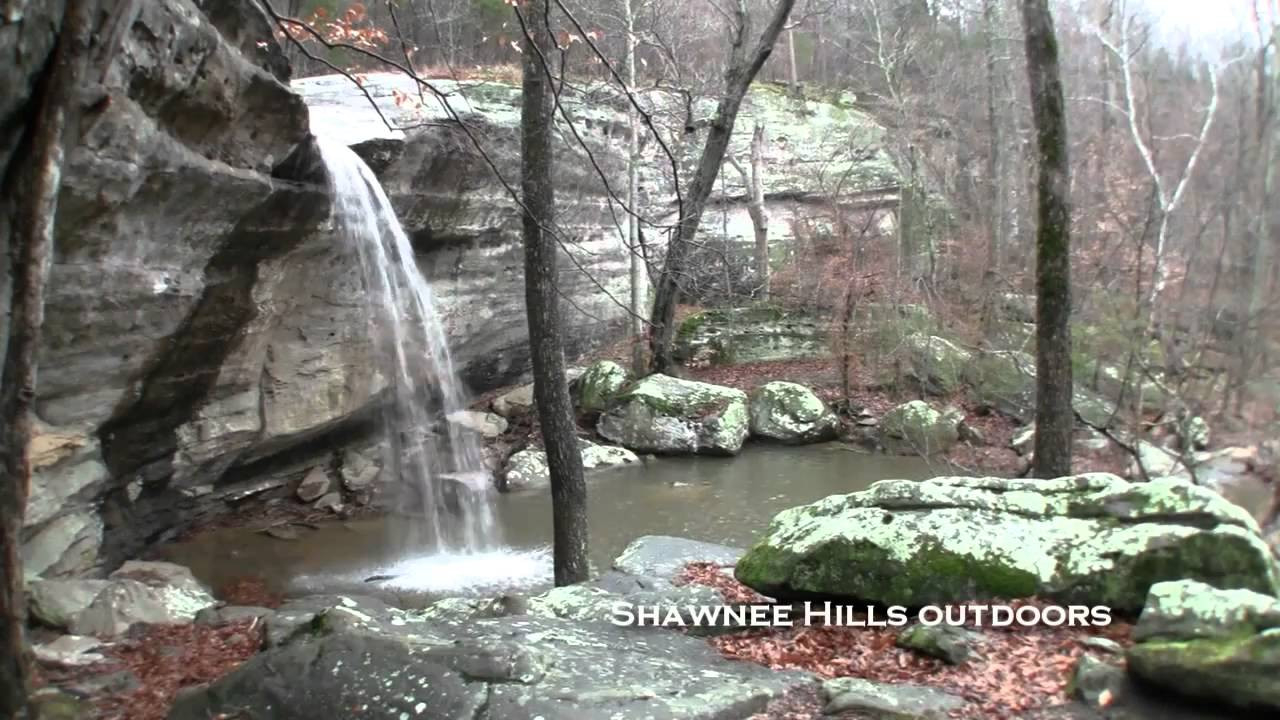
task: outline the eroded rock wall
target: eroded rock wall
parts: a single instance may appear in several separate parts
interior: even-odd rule
[[[85,88],[87,115],[65,171],[39,363],[38,434],[31,448],[36,470],[24,534],[26,570],[34,575],[63,576],[106,570],[202,518],[223,513],[252,498],[282,495],[313,466],[338,467],[343,449],[375,443],[383,382],[372,359],[367,309],[356,251],[332,232],[328,191],[312,143],[308,105],[290,86],[288,63],[272,37],[270,21],[252,0],[141,0],[100,83]],[[528,367],[518,206],[455,127],[432,126],[405,140],[360,148],[387,184],[445,316],[455,359],[472,392],[481,392],[524,375]],[[572,349],[593,347],[620,325],[621,311],[600,289],[606,283],[621,297],[626,263],[597,199],[583,196],[566,202],[565,224],[573,231],[575,260],[566,259],[564,283]],[[492,146],[505,176],[518,177],[518,142],[513,134]],[[22,47],[48,53],[44,25]],[[0,110],[18,119],[27,108],[6,98]],[[5,72],[5,86],[24,87],[29,75]]]

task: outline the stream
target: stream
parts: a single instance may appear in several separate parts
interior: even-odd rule
[[[616,468],[587,476],[591,562],[597,571],[605,570],[630,541],[644,535],[670,535],[737,546],[753,543],[778,511],[831,495],[857,491],[885,478],[921,479],[948,473],[947,467],[918,458],[861,453],[839,443],[802,447],[748,445],[737,458],[691,457],[654,458],[641,465]],[[400,557],[393,541],[407,519],[393,514],[375,518],[323,524],[293,540],[276,539],[251,528],[220,528],[158,550],[163,558],[190,567],[199,579],[216,588],[246,576],[248,567],[272,589],[290,595],[332,591],[406,595],[447,596],[533,589],[550,584],[551,502],[548,489],[497,495],[492,506],[507,549],[496,553],[439,555],[423,558]],[[408,577],[406,582],[386,588],[364,581],[379,574]]]

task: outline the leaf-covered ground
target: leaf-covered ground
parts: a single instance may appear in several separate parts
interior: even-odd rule
[[[901,628],[887,627],[876,628],[812,626],[754,630],[715,637],[708,640],[727,658],[755,662],[776,669],[796,669],[812,672],[824,678],[856,677],[882,683],[910,683],[931,686],[968,700],[967,705],[953,716],[967,720],[1024,717],[1040,709],[1067,703],[1071,673],[1084,648],[1081,641],[1088,637],[1105,637],[1126,646],[1130,641],[1132,625],[1119,619],[1104,627],[1053,628],[1044,627],[981,628],[984,636],[976,656],[957,666],[894,645]],[[764,599],[714,565],[693,563],[685,568],[679,581],[704,585],[718,590],[728,603],[758,603]],[[796,693],[773,704],[765,718],[812,718],[820,709],[820,699],[810,693]],[[1046,605],[1038,599],[1005,603],[1015,607],[1027,604]]]
[[[160,625],[136,626],[124,637],[97,651],[106,657],[106,661],[88,666],[69,668],[41,667],[41,683],[60,686],[74,695],[87,695],[91,717],[97,720],[164,720],[180,689],[213,681],[232,671],[262,647],[263,624],[255,618],[214,627],[206,625]]]

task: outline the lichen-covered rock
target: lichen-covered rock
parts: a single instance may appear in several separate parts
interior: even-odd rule
[[[1188,448],[1195,450],[1204,450],[1209,446],[1211,439],[1211,431],[1207,421],[1201,416],[1192,416],[1185,422],[1182,432],[1184,443]]]
[[[499,478],[499,490],[512,491],[545,487],[550,485],[550,473],[545,450],[530,447],[513,454],[508,460]],[[601,445],[579,438],[579,444],[584,470],[588,472],[627,465],[637,464],[641,461],[636,454],[625,448]]]
[[[616,398],[608,410],[599,418],[598,429],[600,435],[634,451],[664,454],[694,454],[733,455],[740,451],[749,429],[746,395],[740,390],[658,374],[654,374],[634,383]]]
[[[971,361],[973,353],[960,347],[956,343],[941,337],[919,333],[910,335],[903,339],[903,345],[909,359],[908,368],[912,378],[927,392],[940,395],[948,395],[958,391],[962,386],[962,373],[966,365]]]
[[[764,384],[751,393],[749,400],[750,430],[752,436],[792,444],[820,442],[833,439],[837,434],[838,422],[836,416],[814,392],[805,386],[794,383],[777,381]]]
[[[611,361],[603,360],[590,365],[574,384],[576,405],[580,411],[590,413],[602,411],[630,380],[630,374],[620,365]]]
[[[1238,708],[1280,708],[1280,623],[1280,602],[1274,596],[1240,590],[1221,590],[1203,583],[1181,581],[1154,584],[1135,633],[1136,644],[1125,654],[1130,672],[1152,684],[1173,690],[1180,694],[1225,703]]]
[[[232,713],[247,720],[310,720],[334,716],[334,708],[349,708],[354,715],[372,720],[508,718],[543,718],[547,720],[598,720],[647,717],[710,720],[748,717],[791,688],[810,682],[806,675],[726,660],[703,640],[663,629],[639,630],[600,622],[527,614],[491,618],[401,611],[364,598],[336,597],[283,607],[302,621],[278,637],[280,642],[215,682],[180,695],[169,716],[171,720],[200,720]]]
[[[1034,415],[1036,386],[1036,370],[1034,356],[1018,351],[988,351],[975,353],[962,370],[961,376],[965,384],[971,388],[978,400],[1010,416],[1026,421],[1032,420]],[[1073,394],[1073,408],[1089,423],[1104,427],[1111,423],[1116,409],[1114,403],[1095,392],[1077,384]]]
[[[882,417],[879,423],[880,441],[886,451],[895,454],[917,454],[926,456],[945,453],[959,440],[959,430],[964,415],[952,408],[940,411],[923,401],[916,400],[894,407]]]
[[[1189,580],[1159,582],[1151,587],[1138,622],[1134,629],[1133,639],[1139,642],[1158,638],[1187,640],[1230,636],[1280,627],[1280,600],[1273,596],[1243,589],[1221,590],[1205,583]]]
[[[956,665],[963,663],[972,655],[982,638],[980,634],[962,627],[947,625],[933,625],[915,624],[900,632],[894,643],[899,647],[910,649],[943,660],[949,664]]]
[[[886,718],[894,720],[943,720],[965,705],[965,701],[961,698],[927,686],[904,683],[877,683],[860,678],[842,677],[824,681],[821,691],[825,704],[823,714],[834,715],[853,711],[860,717]]]
[[[681,324],[673,344],[673,355],[677,360],[714,365],[733,365],[755,362],[804,359],[829,356],[831,352],[825,327],[816,317],[768,306],[704,310],[689,316]]]
[[[109,585],[102,590],[85,610],[76,615],[69,628],[73,634],[101,637],[113,637],[125,633],[133,624],[184,624],[193,622],[199,611],[216,604],[208,589],[195,579],[187,568],[170,563],[158,562],[129,561],[111,575]]]
[[[766,595],[787,598],[814,594],[909,606],[964,601],[975,597],[1014,598],[1036,595],[1082,604],[1107,605],[1120,611],[1138,611],[1154,582],[1186,578],[1273,594],[1280,586],[1277,563],[1259,535],[1258,525],[1248,513],[1210,490],[1169,479],[1131,484],[1109,474],[1096,473],[1048,480],[947,477],[924,481],[884,480],[861,492],[829,498],[778,513],[765,534],[736,566],[736,578]]]

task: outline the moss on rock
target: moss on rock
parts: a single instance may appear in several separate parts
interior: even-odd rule
[[[893,604],[918,605],[968,600],[977,597],[1011,598],[1042,595],[1085,604],[1103,604],[1132,613],[1141,608],[1151,585],[1165,580],[1191,578],[1218,585],[1276,593],[1278,568],[1251,518],[1207,488],[1159,483],[1132,484],[1108,474],[1088,474],[1050,480],[987,478],[939,478],[927,481],[885,480],[861,492],[826,499],[777,514],[762,540],[754,545],[736,567],[737,579],[765,594],[781,597],[824,595]]]
[[[813,391],[799,384],[787,382],[768,382],[751,393],[749,400],[750,432],[754,436],[785,443],[796,444],[825,441],[835,438],[838,425],[836,417]]]
[[[731,455],[739,451],[748,433],[748,418],[745,393],[736,389],[655,374],[638,381],[622,391],[599,418],[598,430],[602,436],[635,451],[669,454],[693,453]]]

